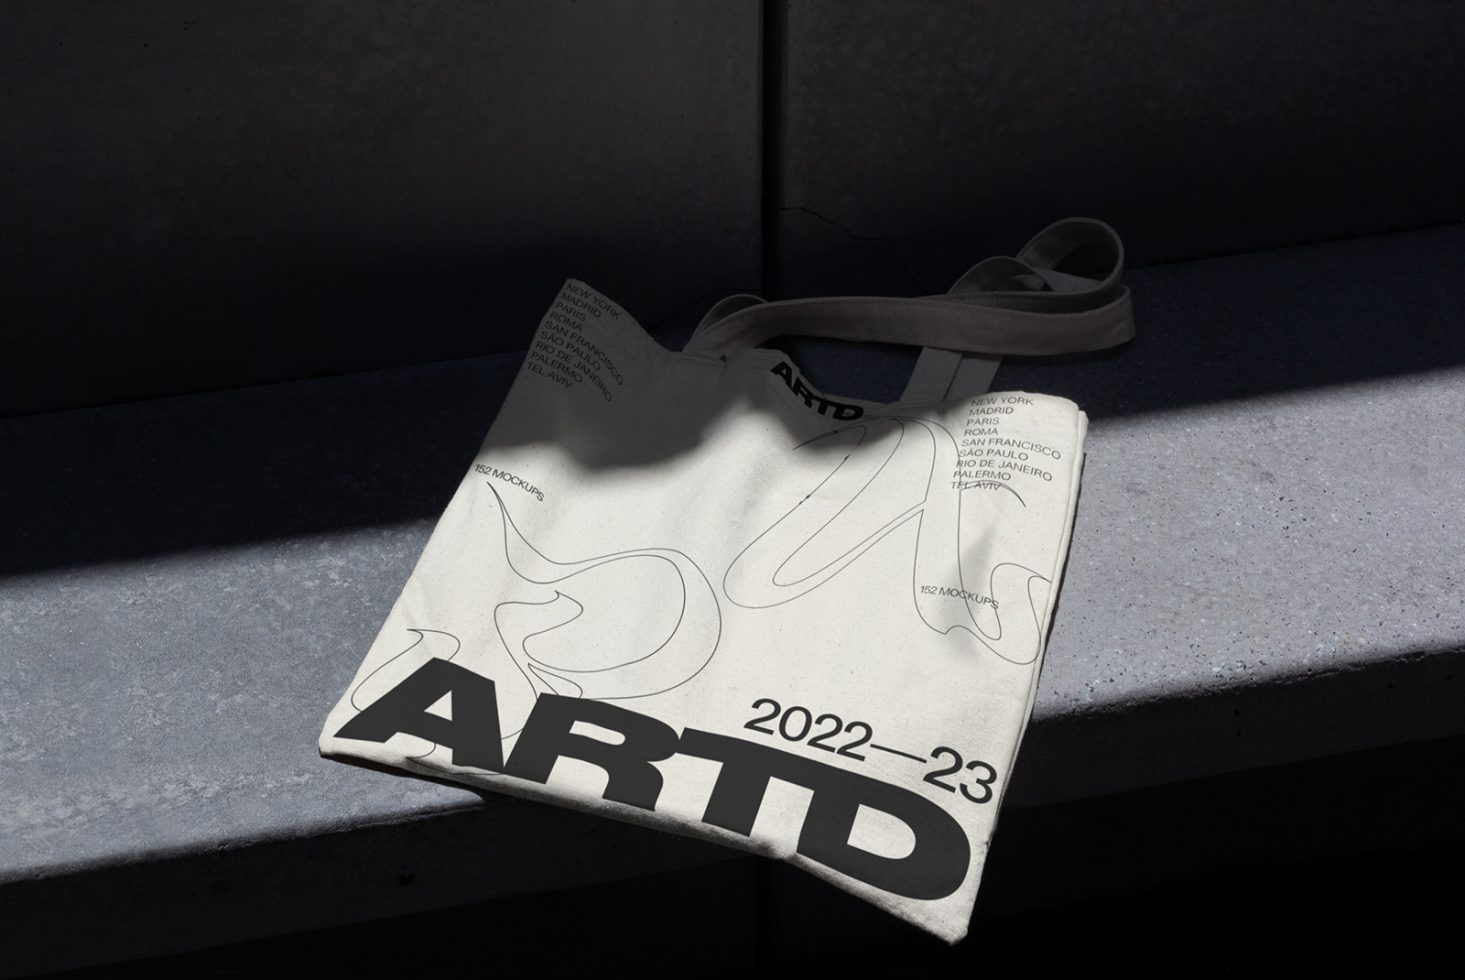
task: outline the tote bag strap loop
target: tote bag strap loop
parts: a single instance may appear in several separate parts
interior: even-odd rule
[[[966,397],[984,392],[1002,354],[1045,355],[1101,350],[1132,339],[1134,330],[1129,291],[1119,283],[1123,270],[1123,244],[1112,228],[1097,219],[1071,218],[1054,223],[1033,237],[1014,257],[992,257],[974,265],[943,295],[908,298],[855,296],[799,299],[769,302],[745,293],[722,299],[709,310],[685,347],[689,351],[723,352],[756,346],[778,335],[796,335],[923,346],[901,401],[936,401]]]

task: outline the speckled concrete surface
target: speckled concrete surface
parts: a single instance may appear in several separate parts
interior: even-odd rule
[[[1102,423],[1093,430],[1061,621],[1054,628],[1043,714],[1087,710],[1116,700],[1106,689],[1119,685],[1122,700],[1171,697],[1337,670],[1397,654],[1465,644],[1465,569],[1459,546],[1465,535],[1465,484],[1465,368]]]
[[[8,513],[0,581],[0,910],[65,913],[91,894],[113,911],[114,955],[159,951],[169,931],[129,928],[125,911],[184,919],[203,943],[256,931],[317,924],[719,858],[724,852],[594,818],[319,759],[319,722],[354,670],[481,437],[519,360],[504,356],[0,421],[0,492]],[[1196,406],[1095,418],[1069,566],[1031,726],[1008,802],[1038,804],[1454,732],[1464,729],[1465,538],[1465,368],[1445,368]],[[1233,284],[1232,267],[1226,261],[1144,270],[1136,299],[1161,312],[1220,301]],[[1324,308],[1305,289],[1250,326],[1262,358],[1270,331],[1316,329],[1351,303],[1346,289]],[[1175,314],[1142,320],[1141,329],[1183,345],[1184,322]],[[1273,255],[1305,274],[1337,253],[1314,248]],[[1123,355],[1088,367],[1093,385],[1119,379]],[[1443,302],[1431,315],[1458,323],[1458,307]]]
[[[4,682],[6,787],[0,818],[9,874],[29,866],[267,836],[304,819],[319,829],[473,802],[474,795],[425,782],[393,779],[321,762],[313,746],[320,719],[382,615],[416,558],[431,526],[424,522],[37,575],[6,583],[0,621],[8,648],[20,654]]]
[[[1458,544],[1465,535],[1465,464],[1458,437],[1465,414],[1465,371],[1451,371],[1255,402],[1101,422],[1094,426],[1070,562],[1021,770],[1042,768],[1033,798],[1066,797],[1446,732],[1465,718],[1465,677],[1448,673],[1465,645],[1465,570]],[[311,832],[476,804],[473,792],[324,762],[314,748],[320,720],[354,669],[424,544],[433,522],[426,520],[12,577],[0,583],[0,623],[9,665],[1,684],[0,858],[6,878],[160,851]],[[1154,702],[1193,701],[1240,694],[1264,701],[1268,688],[1393,662],[1406,657],[1435,682],[1407,712],[1389,710],[1388,698],[1355,728],[1336,730],[1336,710],[1311,717],[1194,719],[1193,728],[1150,733],[1160,770],[1131,776],[1121,760],[1049,758],[1042,732],[1049,723],[1144,709]],[[1258,743],[1246,730],[1280,722],[1298,741]]]
[[[1253,400],[1098,421],[1091,430],[1084,480],[1065,584],[1013,793],[1022,802],[1067,798],[1461,731],[1465,726],[1465,514],[1465,369],[1458,368]]]

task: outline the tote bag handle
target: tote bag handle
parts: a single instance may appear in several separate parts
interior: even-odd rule
[[[747,293],[720,300],[707,313],[686,345],[686,351],[724,352],[755,346],[782,334],[920,346],[924,347],[900,400],[931,402],[969,397],[986,391],[1002,354],[1045,355],[1101,350],[1123,343],[1135,335],[1129,291],[1120,283],[1124,257],[1122,241],[1110,226],[1094,219],[1070,218],[1056,222],[1037,234],[1013,257],[998,256],[981,261],[965,272],[946,294],[909,298],[853,296],[767,301]]]

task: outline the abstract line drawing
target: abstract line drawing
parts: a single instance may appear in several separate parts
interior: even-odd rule
[[[540,585],[558,585],[599,567],[636,560],[661,563],[675,574],[679,588],[677,596],[637,594],[637,580],[628,581],[625,569],[610,578],[611,593],[576,597],[556,588],[553,599],[537,603],[505,601],[494,606],[493,618],[506,647],[535,689],[599,700],[620,700],[651,696],[676,688],[698,674],[713,657],[721,636],[721,615],[714,589],[704,573],[684,552],[673,548],[634,549],[572,562],[556,562],[544,556],[521,534],[495,490],[502,518],[505,557],[518,578]],[[601,666],[576,666],[585,651],[574,649],[532,651],[529,645],[581,619],[589,603],[596,603],[604,610],[644,605],[677,610],[668,635],[653,646],[649,638],[630,638],[649,647],[624,660]],[[592,643],[605,641],[598,623],[585,622],[585,631]],[[529,617],[524,616],[525,607],[537,607]]]
[[[723,591],[731,603],[748,608],[766,608],[793,602],[834,579],[893,531],[914,520],[917,526],[911,584],[916,613],[929,628],[943,634],[964,630],[983,648],[1014,664],[1033,663],[1041,646],[1041,610],[1047,601],[1050,580],[1019,563],[997,562],[983,573],[971,574],[963,568],[961,491],[951,486],[949,476],[956,468],[957,444],[947,427],[928,419],[900,416],[867,416],[856,423],[816,436],[791,448],[792,453],[817,449],[840,458],[833,468],[788,511],[743,548],[723,577]],[[996,606],[975,601],[967,581],[979,579]],[[922,592],[923,584],[953,587],[936,595]]]
[[[517,736],[538,695],[546,693],[608,701],[652,697],[687,683],[707,666],[721,643],[721,610],[712,583],[691,558],[674,547],[634,549],[566,562],[551,560],[531,544],[519,529],[498,492],[490,486],[492,504],[484,497],[475,507],[491,506],[498,513],[485,522],[495,527],[495,541],[473,547],[475,572],[484,571],[495,592],[471,616],[487,618],[496,649],[471,651],[473,662],[512,663],[516,671],[488,670],[497,688],[503,738]],[[414,642],[373,671],[351,693],[351,704],[361,709],[434,656],[452,660],[462,649],[458,636],[444,631],[413,628]]]

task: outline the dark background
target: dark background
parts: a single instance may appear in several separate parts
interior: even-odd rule
[[[520,350],[564,277],[580,277],[676,340],[721,294],[940,293],[975,259],[1016,249],[1032,232],[1069,213],[1101,217],[1120,230],[1142,287],[1141,335],[1118,371],[1103,356],[1066,363],[1032,387],[1077,396],[1097,418],[1465,363],[1465,263],[1457,227],[1465,217],[1465,3],[1062,0],[795,2],[454,3],[323,0],[57,2],[0,5],[0,416],[19,416]],[[1004,814],[969,941],[950,950],[791,870],[751,860],[82,972],[86,976],[298,971],[331,958],[356,970],[411,963],[430,942],[447,970],[486,972],[546,948],[583,966],[876,968],[891,973],[1002,968],[1231,972],[1276,968],[1429,970],[1459,961],[1463,745],[1455,738]],[[417,389],[385,372],[349,399],[299,393],[181,418],[153,403],[88,424],[86,438],[58,448],[49,419],[0,449],[12,470],[1,574],[431,516],[442,503],[428,489],[450,484],[498,392],[456,391],[425,406]],[[425,475],[381,478],[358,509],[344,509],[325,475],[284,495],[233,462],[268,452],[311,459],[320,471],[387,438],[413,439],[419,425],[462,434]],[[121,471],[105,490],[118,512],[163,514],[154,524],[52,505],[80,458]],[[204,515],[187,501],[215,478],[255,505]],[[1327,260],[1280,264],[1272,250],[1324,241]],[[1193,283],[1232,282],[1213,309],[1190,308]],[[1019,381],[1038,368],[1015,359],[1002,370]],[[365,416],[379,427],[342,436]]]
[[[951,947],[789,866],[740,856],[718,865],[598,886],[528,895],[373,923],[243,943],[194,953],[64,974],[82,980],[170,975],[269,976],[324,967],[355,972],[440,970],[459,975],[531,971],[552,961],[556,974],[616,971],[679,975],[840,970],[856,975],[930,976],[998,969],[1044,976],[1072,972],[1245,976],[1286,972],[1317,974],[1456,975],[1462,961],[1460,886],[1465,879],[1465,790],[1459,778],[1465,739],[1455,737],[1035,809],[1006,808],[993,845],[969,936]],[[1169,863],[1182,850],[1184,865],[1204,868],[1176,876]]]
[[[746,289],[775,297],[852,292],[907,295],[943,291],[977,258],[1010,252],[1048,222],[1074,213],[1103,217],[1124,235],[1132,267],[1465,221],[1463,11],[1457,2],[1113,0],[778,2],[512,2],[61,0],[0,8],[0,217],[0,416],[520,349],[566,275],[586,280],[654,328],[698,317],[718,294]],[[1385,288],[1408,270],[1373,271]]]

